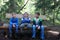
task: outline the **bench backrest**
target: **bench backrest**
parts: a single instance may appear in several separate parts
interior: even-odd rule
[[[10,13],[6,13],[6,18],[11,18],[12,16],[12,14]],[[40,15],[40,18],[44,19],[42,20],[47,20],[47,17],[44,15]],[[22,18],[23,15],[21,14],[16,14],[17,18]],[[30,18],[34,18],[34,15],[30,14],[29,15]]]

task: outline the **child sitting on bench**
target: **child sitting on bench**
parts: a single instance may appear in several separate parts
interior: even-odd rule
[[[12,37],[12,28],[14,27],[16,30],[15,34],[16,33],[17,35],[18,31],[18,18],[17,18],[15,13],[13,13],[11,19],[10,17],[10,21],[9,32],[9,36]]]
[[[32,38],[35,38],[36,36],[36,28],[40,30],[41,30],[41,32],[40,36],[42,40],[44,40],[44,26],[42,24],[42,19],[38,16],[40,16],[40,13],[38,11],[35,15],[35,18],[33,18],[33,24],[32,35],[33,33]]]
[[[22,28],[23,27],[31,28],[32,27],[30,23],[31,21],[31,20],[28,13],[26,11],[23,15],[23,17],[21,19],[21,23],[20,27]]]

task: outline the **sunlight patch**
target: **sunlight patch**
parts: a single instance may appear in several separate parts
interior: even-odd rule
[[[53,34],[54,35],[59,35],[59,32],[57,31],[48,31],[48,32]]]

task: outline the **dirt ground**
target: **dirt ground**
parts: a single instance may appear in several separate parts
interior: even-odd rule
[[[0,34],[0,40],[33,40],[31,37],[31,34],[21,35],[19,35],[21,36],[17,38],[19,39],[14,38],[14,37],[11,39],[9,37],[5,38],[6,37],[2,34]],[[46,33],[45,36],[45,40],[60,40],[60,34],[56,36],[51,34],[52,33]],[[60,32],[60,26],[53,26],[55,27],[52,26],[47,28],[51,28],[51,30]],[[33,39],[35,40],[40,40],[38,37],[38,35],[36,39]],[[29,36],[28,37],[28,35],[29,35]]]

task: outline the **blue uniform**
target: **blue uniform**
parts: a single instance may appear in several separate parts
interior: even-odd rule
[[[26,23],[30,23],[31,19],[30,21],[30,18],[25,18],[23,17],[21,21],[21,24]]]
[[[30,23],[31,21],[29,17],[27,18],[23,17],[21,20],[21,26],[19,27],[25,27],[23,26],[27,25],[27,27],[32,27]]]
[[[18,33],[18,18],[12,18],[14,17],[10,18],[10,21],[9,32],[12,33],[12,27],[14,23],[16,29],[16,33]]]

